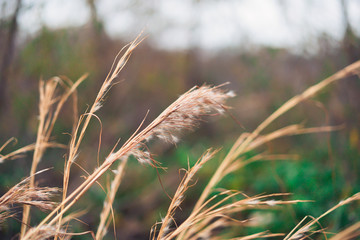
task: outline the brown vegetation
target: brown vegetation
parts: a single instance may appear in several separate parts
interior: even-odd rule
[[[146,123],[147,113],[135,132],[120,147],[118,142],[102,160],[98,155],[86,160],[97,164],[91,172],[87,172],[77,161],[83,141],[90,125],[91,119],[97,119],[101,125],[102,120],[95,114],[104,105],[105,97],[134,50],[143,39],[139,37],[128,45],[122,57],[118,57],[102,85],[93,103],[86,112],[78,117],[76,90],[86,76],[82,76],[74,83],[63,77],[40,82],[39,122],[36,143],[18,151],[20,153],[33,149],[34,151],[30,176],[8,191],[0,200],[2,222],[13,215],[11,210],[14,205],[24,205],[21,234],[21,239],[47,239],[53,237],[62,239],[71,237],[71,222],[77,220],[79,214],[70,210],[95,184],[100,184],[99,179],[117,164],[109,186],[105,191],[107,196],[104,202],[97,229],[77,234],[87,234],[97,239],[103,239],[112,221],[115,221],[113,206],[116,193],[120,187],[129,157],[133,156],[140,163],[158,169],[164,168],[154,158],[149,149],[148,142],[155,138],[173,144],[177,143],[184,130],[190,130],[199,125],[204,116],[223,114],[229,110],[225,103],[227,99],[235,95],[231,92],[223,90],[224,86],[213,87],[208,85],[193,88],[183,94],[150,123]],[[194,177],[203,165],[210,161],[219,150],[207,150],[192,167],[188,167],[175,193],[171,198],[171,202],[166,214],[159,223],[155,224],[151,231],[151,239],[197,239],[202,238],[219,239],[235,237],[237,239],[251,239],[283,236],[287,239],[305,239],[319,233],[326,237],[325,228],[319,224],[319,220],[334,210],[344,205],[360,199],[358,193],[344,200],[317,218],[305,219],[289,233],[280,233],[261,232],[246,236],[237,236],[235,232],[224,231],[238,226],[245,227],[255,223],[253,219],[237,219],[238,214],[249,209],[259,209],[276,208],[282,205],[293,204],[306,200],[285,200],[286,193],[263,194],[249,197],[246,193],[228,189],[215,189],[225,177],[250,163],[258,160],[292,158],[292,155],[258,154],[250,158],[246,157],[247,153],[281,137],[318,132],[330,132],[338,127],[327,126],[307,128],[302,124],[294,124],[282,126],[268,133],[262,131],[281,116],[299,104],[313,97],[330,84],[345,78],[359,74],[360,62],[355,62],[289,100],[263,121],[254,131],[240,135],[219,165],[189,214],[181,223],[176,220],[175,213],[179,210],[189,188],[195,184]],[[71,95],[73,99],[73,128],[65,159],[62,189],[62,198],[56,206],[40,223],[33,227],[30,218],[30,205],[46,209],[54,207],[54,203],[48,200],[57,189],[37,187],[34,179],[40,161],[46,149],[50,147],[64,147],[63,145],[54,143],[51,138],[55,123],[65,102]],[[69,188],[71,172],[75,165],[83,169],[88,176],[70,192]],[[334,236],[333,239],[351,239],[360,227],[356,222],[353,226]],[[2,161],[16,155],[12,153],[2,156]],[[59,85],[63,88],[63,92],[56,90]],[[1,150],[8,144],[6,142]]]

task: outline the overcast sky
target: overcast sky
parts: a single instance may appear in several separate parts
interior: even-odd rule
[[[200,1],[190,0],[139,0],[135,1],[127,0],[116,1],[112,0],[97,1],[97,6],[100,18],[104,20],[106,31],[110,36],[131,39],[144,29],[149,36],[149,41],[158,46],[169,49],[183,49],[192,44],[207,49],[217,49],[230,46],[239,46],[250,43],[280,47],[293,47],[300,46],[315,40],[319,33],[325,33],[336,40],[340,40],[344,32],[344,22],[341,8],[340,0],[221,0],[204,0]],[[43,25],[53,28],[59,28],[71,26],[81,26],[87,22],[90,14],[85,0],[24,0],[24,8],[21,15],[20,22],[21,29],[28,34],[33,34]],[[350,21],[356,33],[360,36],[360,0],[348,0],[348,10]]]

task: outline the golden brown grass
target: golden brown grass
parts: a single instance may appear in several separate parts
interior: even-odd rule
[[[142,164],[157,168],[161,165],[154,159],[146,143],[155,139],[176,144],[184,130],[193,130],[201,121],[204,115],[219,115],[227,111],[226,100],[234,96],[232,92],[225,91],[221,85],[215,87],[206,85],[195,87],[182,95],[147,126],[143,126],[146,118],[128,140],[121,146],[115,145],[104,160],[97,163],[97,166],[74,191],[68,192],[71,170],[80,152],[80,147],[92,118],[99,118],[96,114],[103,104],[105,96],[112,86],[134,50],[142,40],[139,36],[125,48],[122,57],[118,55],[114,64],[102,85],[93,103],[84,114],[78,117],[76,88],[86,79],[86,74],[73,83],[68,78],[53,78],[47,81],[40,81],[39,123],[36,142],[7,155],[1,155],[1,161],[14,158],[27,151],[34,151],[30,176],[9,190],[0,200],[0,220],[5,221],[7,217],[11,217],[13,205],[24,205],[20,239],[47,239],[52,237],[62,239],[70,238],[73,234],[65,224],[78,217],[78,213],[71,213],[70,209],[111,167],[117,164],[117,169],[108,187],[96,232],[89,235],[96,239],[103,239],[114,217],[113,204],[124,174],[129,156],[133,156]],[[254,161],[295,158],[298,156],[283,154],[259,154],[249,159],[245,157],[245,153],[252,151],[268,142],[281,137],[318,132],[329,132],[339,128],[332,126],[310,128],[297,124],[286,126],[263,135],[264,130],[279,117],[305,100],[309,99],[333,82],[360,73],[360,60],[308,89],[289,100],[260,124],[253,132],[241,134],[225,157],[221,162],[195,204],[190,214],[181,224],[176,222],[175,213],[179,210],[189,188],[195,183],[194,176],[219,150],[207,150],[193,166],[184,171],[184,176],[171,201],[165,217],[151,229],[151,239],[223,239],[222,230],[237,227],[245,227],[255,223],[252,219],[236,219],[236,214],[248,209],[274,208],[286,204],[295,204],[303,201],[282,199],[288,194],[273,194],[249,196],[237,190],[217,189],[219,182],[228,175]],[[52,131],[61,110],[69,97],[73,97],[74,125],[65,161],[61,203],[56,204],[49,199],[57,189],[36,187],[35,180],[38,165],[48,147],[65,147],[51,141]],[[321,218],[340,207],[351,202],[359,200],[359,193],[341,202],[317,218],[304,219],[289,234],[264,232],[246,236],[229,236],[233,239],[253,239],[284,236],[284,240],[293,239],[310,239],[314,233],[325,232],[321,226],[318,230],[318,223]],[[38,225],[31,227],[30,214],[30,205],[45,209],[54,208]],[[333,236],[332,239],[348,239],[359,234],[360,223],[356,224]],[[0,148],[0,152],[12,141],[10,140]],[[57,89],[60,84],[62,91]]]
[[[51,146],[50,139],[53,128],[61,110],[64,104],[68,98],[72,95],[76,99],[76,93],[74,93],[77,87],[85,78],[85,75],[76,82],[73,85],[71,81],[66,82],[60,78],[55,77],[45,82],[41,80],[39,88],[40,95],[39,112],[39,122],[36,141],[34,148],[34,151],[31,169],[30,172],[30,176],[29,188],[34,188],[35,184],[35,172],[37,171],[37,167],[42,158],[47,147]],[[23,211],[23,216],[21,233],[21,237],[25,235],[26,229],[30,222],[29,214],[30,212],[30,206],[25,204]],[[66,91],[58,95],[56,91],[59,84],[60,84]],[[67,87],[66,83],[71,84]],[[74,110],[74,115],[76,114],[76,110]],[[75,99],[74,103],[76,103]],[[63,79],[67,80],[66,78]]]
[[[30,185],[30,180],[35,176],[31,176],[26,178],[14,186],[3,195],[0,199],[0,220],[1,222],[5,221],[8,217],[12,217],[16,213],[14,210],[21,206],[34,206],[42,210],[51,210],[55,208],[56,204],[55,202],[51,201],[52,197],[59,192],[59,188],[41,187],[35,187]],[[39,174],[45,170],[35,173]]]

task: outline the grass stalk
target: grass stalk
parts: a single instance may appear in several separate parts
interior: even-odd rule
[[[65,102],[76,89],[81,82],[86,78],[83,76],[69,88],[67,88],[65,93],[64,93],[57,97],[56,90],[58,85],[62,83],[62,79],[57,77],[51,79],[45,83],[44,81],[40,80],[39,90],[40,94],[39,113],[39,124],[37,134],[36,142],[34,147],[34,151],[30,174],[29,188],[35,188],[35,172],[37,171],[37,167],[41,160],[48,146],[51,146],[50,141],[49,141],[53,128],[61,110]],[[25,205],[23,209],[23,213],[21,230],[20,237],[21,238],[25,235],[27,228],[30,222],[30,205]],[[65,83],[61,85],[66,86]]]
[[[216,185],[222,178],[225,171],[231,164],[231,163],[247,150],[251,150],[248,147],[259,135],[263,130],[279,117],[297,105],[307,99],[313,96],[330,84],[341,79],[354,75],[358,74],[360,70],[360,61],[358,61],[341,70],[317,84],[312,86],[299,95],[295,96],[289,100],[278,109],[272,114],[264,121],[250,134],[245,138],[241,136],[238,139],[224,159],[212,177],[202,193],[194,207],[195,212],[204,202],[209,195],[212,190]]]

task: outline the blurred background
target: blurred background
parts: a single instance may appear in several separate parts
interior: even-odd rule
[[[106,156],[120,137],[124,141],[133,133],[149,109],[148,123],[182,93],[195,85],[231,83],[224,87],[232,90],[238,95],[229,102],[234,119],[229,115],[209,119],[193,133],[186,134],[177,147],[155,142],[150,147],[156,159],[169,170],[160,172],[164,187],[169,194],[173,194],[180,179],[178,168],[187,168],[187,161],[194,163],[208,147],[224,148],[199,174],[196,186],[190,189],[178,218],[179,223],[184,219],[220,160],[242,132],[252,130],[288,99],[360,58],[360,0],[223,0],[132,0],[113,1],[109,0],[0,0],[0,145],[13,136],[18,143],[4,149],[2,154],[34,142],[36,138],[38,107],[38,80],[64,74],[74,81],[86,72],[90,75],[79,88],[79,109],[82,113],[93,101],[119,50],[142,31],[146,38],[135,51],[119,78],[120,82],[110,90],[103,108],[97,113],[102,121],[101,156]],[[248,234],[264,230],[287,233],[306,215],[318,216],[344,198],[360,190],[360,147],[359,136],[360,104],[360,82],[358,78],[350,78],[331,86],[311,101],[305,102],[274,123],[268,131],[290,124],[303,123],[307,126],[343,125],[342,130],[331,133],[292,137],[275,141],[259,151],[299,154],[301,160],[261,162],[250,165],[224,180],[221,186],[242,191],[249,195],[264,193],[291,192],[290,199],[307,199],[315,201],[270,211],[245,212],[240,218],[261,215],[264,221],[259,226],[238,230],[240,234]],[[139,164],[133,159],[129,164],[114,205],[117,236],[121,239],[147,239],[151,226],[165,214],[170,201],[159,183],[156,170]],[[94,186],[74,209],[92,209],[82,219],[86,224],[75,222],[72,226],[73,231],[96,230],[105,194],[100,187]],[[30,173],[32,153],[23,158],[2,163],[0,170],[0,192],[3,193]],[[61,186],[65,150],[49,149],[38,168],[55,167],[51,171],[38,177],[39,185]],[[84,141],[78,162],[83,168],[91,172],[96,164],[95,156],[101,127],[94,121]],[[359,220],[359,205],[355,204],[339,209],[322,222],[329,232],[336,232]],[[54,130],[54,140],[67,144],[72,124],[71,102],[65,108]],[[1,239],[9,239],[19,232],[19,220],[15,218],[0,226]],[[80,168],[74,167],[70,189],[74,189],[85,174]],[[45,214],[33,209],[32,223],[36,224]],[[113,240],[114,234],[111,226],[107,238]],[[105,187],[110,175],[100,180]],[[73,239],[92,238],[88,235]]]

